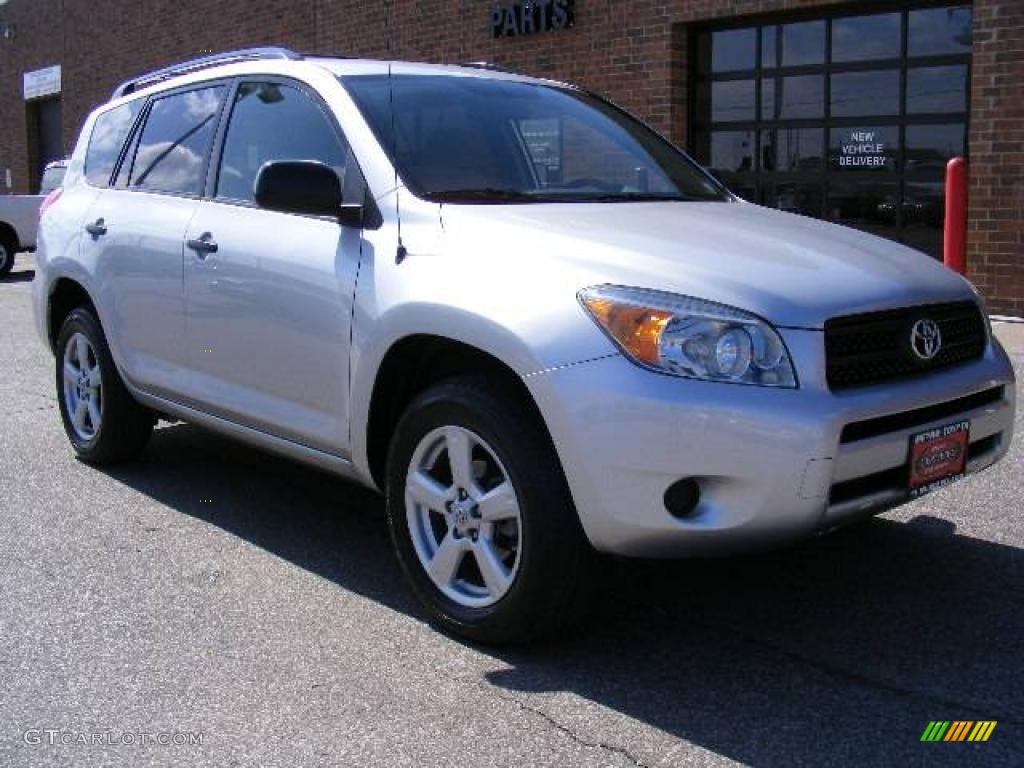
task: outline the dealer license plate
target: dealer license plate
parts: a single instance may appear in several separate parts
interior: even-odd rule
[[[916,498],[962,479],[965,473],[969,441],[970,421],[964,420],[913,435],[910,439],[910,456],[909,493],[911,498]]]

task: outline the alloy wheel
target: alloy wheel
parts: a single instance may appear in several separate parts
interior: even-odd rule
[[[511,589],[521,561],[522,523],[519,502],[510,477],[492,448],[477,434],[459,426],[445,426],[433,430],[421,439],[412,455],[406,478],[405,501],[407,522],[417,556],[428,577],[446,597],[465,607],[484,608],[498,602]]]
[[[68,340],[63,352],[63,393],[66,410],[71,426],[77,438],[84,442],[92,440],[100,429],[103,409],[102,378],[98,359],[92,345],[83,333],[76,332]]]

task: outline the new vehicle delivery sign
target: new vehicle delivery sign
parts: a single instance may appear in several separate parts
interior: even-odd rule
[[[873,130],[853,129],[840,142],[838,155],[835,159],[840,168],[877,168],[884,167],[888,159],[885,142],[881,140],[878,132]]]

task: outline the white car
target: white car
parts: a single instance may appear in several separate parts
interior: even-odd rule
[[[37,229],[40,207],[46,196],[61,184],[67,160],[58,160],[47,164],[44,170],[38,195],[0,196],[0,276],[7,274],[14,266],[16,254],[21,251],[35,250]]]
[[[384,491],[395,551],[418,597],[442,627],[485,641],[517,641],[576,627],[600,591],[604,554],[668,557],[765,545],[821,532],[888,508],[994,464],[1011,444],[1015,378],[971,284],[921,253],[867,234],[741,202],[672,145],[615,106],[576,87],[482,68],[302,57],[279,48],[210,56],[128,81],[87,119],[60,192],[49,197],[41,224],[34,301],[39,332],[53,351],[60,412],[71,444],[85,462],[106,463],[138,456],[159,416],[187,420]]]

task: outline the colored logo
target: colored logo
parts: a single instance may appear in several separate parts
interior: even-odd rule
[[[914,352],[921,360],[926,361],[930,360],[936,356],[942,347],[942,338],[940,328],[935,321],[926,318],[916,321],[911,330],[911,345]]]
[[[922,742],[946,741],[951,742],[979,742],[988,741],[998,721],[931,721],[920,738]]]

